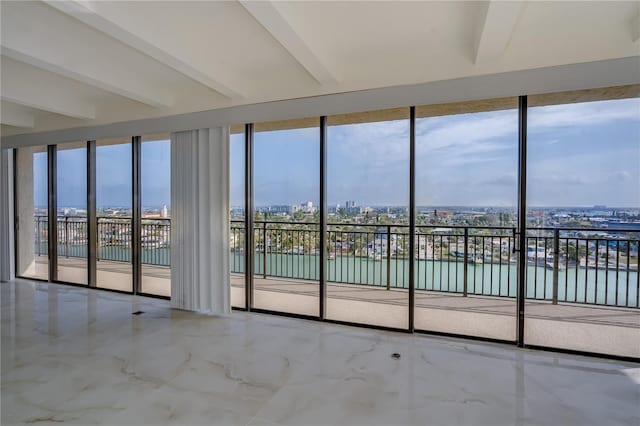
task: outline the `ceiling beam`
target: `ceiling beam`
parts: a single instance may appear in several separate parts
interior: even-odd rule
[[[0,124],[7,125],[15,127],[24,128],[35,128],[35,119],[33,114],[27,111],[14,109],[12,108],[7,108],[6,105],[3,105],[0,115]]]
[[[526,6],[526,1],[489,1],[483,9],[476,36],[474,54],[474,63],[480,64],[497,60],[501,58],[505,51],[511,39],[519,19]]]
[[[106,18],[93,9],[89,1],[73,0],[42,0],[48,5],[119,41],[128,46],[135,49],[182,74],[228,98],[235,99],[245,98],[244,94],[225,83],[207,74],[158,46],[132,33],[125,28]]]
[[[28,72],[16,72],[19,68],[10,67],[6,60],[3,64],[1,99],[22,106],[63,115],[69,117],[88,120],[95,119],[95,109],[94,105],[76,97],[66,88],[52,83],[49,79],[35,78]]]
[[[309,73],[318,83],[325,85],[334,85],[339,81],[336,77],[300,36],[286,19],[278,10],[274,2],[268,0],[260,1],[255,1],[239,0],[246,10],[297,60]]]
[[[92,70],[87,70],[79,71],[80,67],[69,66],[62,61],[48,55],[46,58],[33,56],[35,52],[24,49],[18,50],[3,44],[1,52],[3,56],[7,57],[62,76],[97,88],[154,107],[167,107],[172,105],[171,96],[159,94],[151,88],[141,88],[137,83],[135,88],[133,85],[122,80],[118,80],[105,68],[101,68],[97,66]]]

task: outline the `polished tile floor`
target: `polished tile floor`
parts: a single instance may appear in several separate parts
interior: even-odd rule
[[[200,425],[469,425],[640,425],[640,365],[545,352],[522,350],[508,346],[370,330],[257,314],[235,313],[225,317],[204,316],[170,309],[166,301],[22,280],[1,284],[2,331],[1,424],[11,424]]]

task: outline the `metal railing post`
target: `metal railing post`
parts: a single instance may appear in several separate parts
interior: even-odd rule
[[[39,257],[41,254],[41,223],[40,218],[38,215],[36,218],[37,223],[36,226],[37,227],[36,234],[36,239],[38,248],[37,253]]]
[[[463,260],[463,296],[466,297],[468,293],[468,235],[468,229],[466,226],[464,229],[464,237]]]
[[[69,227],[68,216],[65,216],[65,250],[66,258],[69,258],[70,243],[69,240]]]
[[[558,304],[558,288],[559,266],[559,234],[560,230],[556,228],[554,231],[554,236],[553,245],[554,243],[553,251],[554,255],[553,270],[553,294],[552,296],[553,304]]]
[[[387,260],[386,269],[386,286],[387,290],[390,290],[391,278],[390,280],[391,270],[391,231],[390,233],[391,226],[387,224],[386,242]]]
[[[263,223],[262,236],[263,256],[263,278],[266,279],[267,277],[267,265],[266,238],[266,228],[267,224],[266,219]]]
[[[96,237],[97,235],[96,242],[96,253],[95,258],[96,256],[96,261],[99,261],[100,259],[101,250],[102,236],[100,224],[100,218],[96,217]]]

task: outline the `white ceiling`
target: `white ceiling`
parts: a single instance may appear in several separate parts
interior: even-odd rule
[[[2,135],[8,135],[96,125],[271,101],[459,78],[640,55],[640,2],[398,2],[344,2],[154,1],[4,1],[0,2],[2,59],[1,100]]]

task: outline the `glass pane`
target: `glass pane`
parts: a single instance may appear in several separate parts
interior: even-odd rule
[[[231,293],[231,306],[237,308],[246,308],[245,289],[244,258],[245,243],[244,210],[245,180],[244,176],[245,172],[245,165],[244,132],[240,133],[234,133],[230,135],[230,216],[231,220],[230,227],[230,253]]]
[[[48,207],[47,150],[46,146],[17,148],[16,167],[17,176],[16,185],[16,209],[18,225],[17,239],[18,245],[16,267],[17,265],[16,275],[20,277],[33,278],[48,280],[49,275],[48,268]]]
[[[81,284],[88,284],[88,244],[87,221],[87,153],[86,142],[57,145],[57,216],[58,238],[57,277],[59,281]]]
[[[96,141],[96,199],[98,230],[97,269],[97,287],[130,292],[133,292],[132,258],[131,252],[132,248],[132,145],[128,139]]]
[[[368,113],[329,117],[327,133],[327,168],[328,228],[326,237],[328,248],[326,317],[333,320],[404,329],[408,328],[409,245],[408,222],[409,192],[409,160],[410,126],[408,109],[401,109]]]
[[[142,272],[141,293],[171,297],[171,271],[170,248],[171,213],[171,162],[170,135],[160,136],[144,137],[141,146],[141,196],[142,210],[141,233],[141,251]]]
[[[526,344],[634,357],[640,357],[640,348],[638,344],[639,302],[638,248],[640,239],[640,98],[532,106],[528,112],[528,205],[527,278],[525,340]],[[563,101],[560,93],[555,101]]]
[[[416,131],[416,213],[415,325],[417,329],[503,340],[514,341],[516,336],[516,324],[517,256],[513,253],[515,229],[517,225],[518,155],[518,120],[517,99],[511,98],[461,104],[439,105],[417,108]]]
[[[253,307],[261,309],[314,316],[319,316],[319,286],[318,282],[319,262],[319,229],[317,208],[319,200],[319,118],[314,127],[259,131],[261,125],[257,125],[254,141],[255,261]]]

